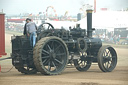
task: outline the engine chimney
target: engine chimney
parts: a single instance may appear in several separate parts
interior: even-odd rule
[[[93,10],[92,9],[88,9],[87,11],[86,9],[87,15],[87,37],[92,37],[92,29],[93,31],[92,26],[92,14]]]

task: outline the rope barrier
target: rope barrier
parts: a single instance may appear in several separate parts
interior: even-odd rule
[[[9,70],[4,72],[4,71],[1,70],[1,64],[0,67],[0,72],[3,73],[7,73],[11,71],[12,70],[14,66],[12,66]],[[8,58],[4,58],[0,59],[0,61],[10,59],[12,59],[12,57],[6,57]]]

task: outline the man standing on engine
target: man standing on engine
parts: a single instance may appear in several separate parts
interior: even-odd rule
[[[31,37],[30,38],[30,44],[33,48],[35,46],[36,40],[36,33],[37,27],[35,23],[30,21],[32,20],[31,19],[27,19],[27,25],[26,26],[27,36]]]

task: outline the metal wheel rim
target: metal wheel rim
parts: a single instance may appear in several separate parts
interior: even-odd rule
[[[78,63],[81,68],[83,68],[87,66],[88,65],[88,61],[86,60],[82,60],[82,58],[80,58],[79,60],[78,58]],[[84,54],[84,53],[79,54],[82,56],[79,56],[85,58],[87,55],[87,53]]]
[[[84,52],[80,53],[80,59],[74,60],[74,64],[77,70],[80,71],[86,71],[90,68],[91,64],[91,62],[87,60],[86,56],[87,58],[87,53],[86,52],[82,53]]]
[[[41,52],[42,58],[41,56],[42,60],[41,58],[42,62],[42,67],[46,68],[44,69],[46,70],[53,73],[59,72],[62,68],[63,69],[66,63],[65,61],[67,61],[67,56],[66,58],[67,55],[65,46],[58,40],[54,39],[50,39],[52,40],[49,40],[46,44],[42,46],[42,54]]]
[[[102,54],[102,58],[103,56],[102,61],[103,61],[102,64],[104,68],[108,71],[112,71],[115,67],[117,63],[117,56],[114,50],[112,49],[114,48],[108,47],[106,50],[105,48]]]

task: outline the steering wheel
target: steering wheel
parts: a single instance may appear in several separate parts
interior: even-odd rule
[[[48,23],[44,23],[40,25],[37,30],[37,34],[38,34],[45,30],[54,30],[54,26],[52,24]]]

